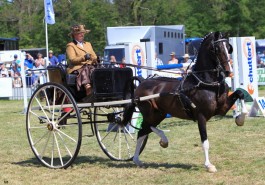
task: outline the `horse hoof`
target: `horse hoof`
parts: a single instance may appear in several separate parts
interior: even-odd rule
[[[206,167],[208,172],[213,173],[217,172],[217,170],[215,166],[211,164],[207,166]]]
[[[238,127],[239,126],[243,126],[244,124],[246,114],[242,113],[243,114],[238,115],[235,120],[235,121]]]
[[[168,147],[168,142],[165,142],[161,140],[160,141],[159,143],[161,147],[166,148]]]
[[[137,167],[143,167],[143,163],[139,160],[133,159],[133,161]]]

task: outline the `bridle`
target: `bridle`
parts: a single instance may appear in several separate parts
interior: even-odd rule
[[[232,52],[232,48],[228,48],[231,50],[228,50],[227,45],[227,44],[231,47],[233,47],[229,44],[228,39],[224,38],[220,38],[220,39],[211,42],[212,46],[212,50],[210,50],[211,52],[215,57],[216,64],[216,68],[212,69],[197,71],[193,71],[184,77],[180,86],[179,90],[184,91],[188,91],[192,89],[197,88],[201,86],[214,87],[220,87],[222,83],[223,84],[225,83],[225,79],[226,77],[225,73],[226,71],[221,64],[221,60],[219,54],[220,51],[219,44],[222,43],[224,44],[225,54],[226,52],[227,58],[225,62],[231,67],[230,65],[230,61],[229,54],[233,53]],[[206,72],[212,72],[217,74],[217,81],[211,82],[206,82],[203,78],[202,80],[198,74],[204,73]],[[184,82],[185,80],[189,75],[191,75],[196,79],[198,83],[193,87],[187,89],[183,89]]]
[[[218,44],[222,43],[225,51],[226,59],[226,60],[222,62],[226,64],[224,65],[230,65],[228,66],[229,68],[229,72],[230,72],[232,68],[230,64],[230,59],[229,54],[233,53],[232,52],[232,46],[229,44],[228,39],[222,38],[220,39],[219,39],[213,42],[214,53],[216,57],[216,63],[217,77],[220,73],[225,78],[226,76],[225,72],[227,72],[227,70],[223,68],[222,64],[221,66],[221,61],[219,57],[219,48]],[[227,45],[231,46],[230,47],[228,51]]]

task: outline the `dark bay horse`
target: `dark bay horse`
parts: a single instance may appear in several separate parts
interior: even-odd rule
[[[189,73],[185,74],[182,80],[163,77],[155,77],[144,80],[135,90],[135,98],[158,94],[158,97],[144,101],[138,101],[134,104],[130,104],[125,110],[124,123],[128,122],[131,119],[132,113],[136,106],[138,107],[143,117],[142,128],[139,130],[138,135],[137,144],[133,160],[136,165],[141,166],[142,164],[139,159],[139,155],[142,142],[145,140],[149,133],[154,132],[161,138],[160,143],[162,147],[168,147],[168,141],[163,131],[156,128],[168,113],[174,117],[175,117],[197,121],[203,149],[205,157],[205,166],[209,172],[215,172],[217,171],[214,165],[212,165],[209,159],[209,143],[207,135],[206,122],[212,117],[216,115],[224,116],[229,110],[236,100],[240,98],[242,105],[242,113],[236,117],[236,121],[237,125],[243,125],[247,111],[244,102],[244,93],[237,89],[232,95],[228,96],[228,92],[229,88],[225,81],[225,77],[232,71],[229,62],[233,47],[228,43],[228,39],[220,32],[213,32],[205,36],[201,44],[196,62]]]

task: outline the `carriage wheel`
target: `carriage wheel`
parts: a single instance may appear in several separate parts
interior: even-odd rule
[[[62,85],[54,83],[47,83],[42,85],[35,91],[30,100],[27,111],[26,124],[27,134],[30,146],[37,159],[44,165],[51,168],[67,168],[72,164],[78,154],[81,145],[82,131],[82,124],[78,107],[71,93]]]
[[[94,111],[95,131],[98,142],[100,146],[103,151],[110,159],[118,161],[127,161],[132,160],[136,146],[138,130],[133,128],[129,123],[125,126],[121,125],[121,121],[123,114],[124,107],[96,107]],[[134,113],[132,120],[135,123],[140,120],[139,113]],[[148,138],[146,138],[142,144],[141,148],[141,152],[142,152],[146,144]]]

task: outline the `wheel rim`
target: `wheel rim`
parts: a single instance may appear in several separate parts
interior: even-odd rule
[[[80,116],[76,103],[72,96],[67,89],[60,85],[51,83],[48,83],[38,88],[31,98],[28,107],[26,125],[27,123],[27,133],[30,145],[34,154],[42,164],[51,168],[66,168],[72,164],[78,153],[80,148],[82,132]]]
[[[95,114],[95,128],[96,136],[100,146],[103,151],[110,159],[115,160],[124,161],[131,160],[134,154],[135,148],[136,146],[138,130],[134,128],[129,124],[125,127],[119,123],[119,120],[122,119],[123,113],[123,108],[119,107],[96,107],[94,112]],[[138,114],[134,114],[132,121],[137,121],[139,118]],[[143,149],[145,142],[142,148]]]

